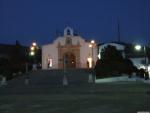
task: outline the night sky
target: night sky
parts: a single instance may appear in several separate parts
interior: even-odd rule
[[[39,45],[41,45],[49,43],[56,39],[57,33],[59,32],[63,33],[64,27],[68,26],[72,27],[76,33],[80,35],[87,40],[94,39],[99,43],[109,42],[113,41],[117,41],[118,33],[118,23],[120,23],[120,33],[121,41],[126,42],[138,43],[145,44],[150,44],[150,0],[0,0],[0,43],[4,43],[13,44],[18,39],[22,45],[30,45],[32,41],[37,41]]]

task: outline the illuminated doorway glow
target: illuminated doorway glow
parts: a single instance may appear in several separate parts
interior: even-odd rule
[[[88,58],[87,59],[88,63],[88,67],[91,68],[92,68],[92,58],[90,57]]]
[[[50,58],[48,58],[48,68],[51,68],[52,66],[52,59]]]

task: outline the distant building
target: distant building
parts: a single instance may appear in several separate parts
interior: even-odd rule
[[[136,66],[138,69],[143,68],[145,69],[145,60],[148,60],[148,58],[145,54],[144,51],[136,51],[134,47],[135,46],[134,44],[130,44],[118,42],[111,42],[109,43],[99,44],[98,47],[98,56],[100,60],[101,58],[101,53],[103,49],[109,45],[114,46],[115,46],[117,50],[119,50],[124,58],[128,58],[129,59],[133,62],[134,66]]]
[[[16,41],[17,43],[13,45],[7,44],[0,44],[0,74],[6,76],[7,76],[8,79],[12,79],[13,77],[13,73],[18,73],[25,72],[25,64],[27,61],[29,47],[22,46],[17,42],[19,41]]]
[[[43,45],[42,48],[42,69],[48,69],[52,68],[55,69],[72,68],[87,68],[92,66],[92,64],[93,64],[94,65],[97,59],[97,48],[94,44],[91,49],[89,46],[90,42],[84,40],[81,36],[75,35],[73,34],[75,34],[72,28],[68,27],[67,26],[64,30],[64,35],[62,36],[57,37],[57,39],[53,41],[54,42],[46,45]],[[92,62],[92,58],[93,59],[93,63]]]
[[[32,65],[33,63],[37,63],[38,64],[38,68],[41,68],[41,50],[39,47],[38,50],[37,49],[36,53],[34,56],[30,56],[29,54],[30,50],[30,47],[20,45],[18,41],[15,42],[17,43],[13,45],[9,44],[0,44],[0,74],[2,74],[7,71],[7,73],[8,71],[11,77],[13,73],[24,72],[27,70],[31,70],[32,69]],[[28,67],[26,67],[27,65],[25,64],[28,64]]]
[[[108,45],[115,46],[117,50],[121,52],[123,57],[125,57],[125,44],[116,43],[110,42],[111,43],[107,43],[99,44],[98,47],[98,56],[100,60],[101,58],[101,54],[102,50],[106,48]]]
[[[9,59],[12,55],[16,54],[13,52],[18,52],[24,56],[26,56],[29,50],[29,47],[21,46],[20,46],[18,51],[16,50],[17,48],[17,44],[12,45],[10,44],[0,44],[0,58],[4,58]]]

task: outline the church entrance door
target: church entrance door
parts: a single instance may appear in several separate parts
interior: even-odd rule
[[[76,68],[76,57],[73,53],[67,52],[69,53],[65,53],[64,56],[64,67],[67,68]]]

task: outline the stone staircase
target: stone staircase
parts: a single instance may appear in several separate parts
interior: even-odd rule
[[[60,70],[56,69],[54,70],[42,70],[34,71],[14,79],[8,82],[8,85],[13,86],[20,86],[25,85],[24,82],[25,84],[25,79],[28,78],[29,78],[29,84],[32,85],[36,86],[41,85],[62,85],[62,82],[64,74],[64,70]],[[65,76],[66,74],[67,78],[69,84],[83,84],[88,83],[89,70],[87,69],[69,69],[65,71]]]

